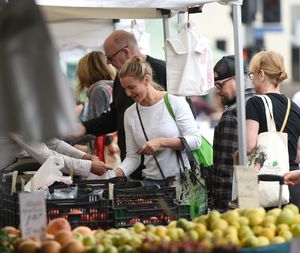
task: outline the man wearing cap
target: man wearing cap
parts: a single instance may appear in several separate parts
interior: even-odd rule
[[[235,62],[234,55],[225,56],[215,64],[214,69],[214,73],[215,89],[216,95],[220,97],[225,109],[216,127],[215,127],[213,144],[214,154],[213,177],[213,208],[221,212],[225,212],[228,208],[228,204],[232,198],[233,164],[234,164],[233,157],[238,148],[237,112],[236,95],[236,89],[237,87],[235,71]],[[245,71],[245,94],[246,100],[255,94],[254,88],[250,88],[251,85]]]

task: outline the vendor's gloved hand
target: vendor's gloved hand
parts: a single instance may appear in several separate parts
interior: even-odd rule
[[[90,172],[96,175],[99,175],[100,176],[107,172],[109,170],[113,170],[113,167],[110,165],[106,164],[98,159],[96,160],[97,159],[93,160],[92,159],[92,163],[91,167]]]

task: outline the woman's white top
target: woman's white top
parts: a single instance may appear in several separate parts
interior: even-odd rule
[[[194,118],[190,108],[184,97],[179,97],[169,94],[169,100],[173,111],[175,115],[176,121],[172,118],[168,111],[163,99],[151,106],[143,106],[139,104],[138,105],[139,110],[144,127],[149,140],[161,137],[166,137],[171,138],[183,136],[192,150],[196,149],[201,145],[200,135]],[[124,124],[126,139],[126,157],[120,166],[127,177],[129,175],[137,169],[140,163],[141,156],[137,154],[137,150],[144,145],[146,141],[138,116],[135,103],[126,110],[124,117]],[[179,174],[179,168],[180,166],[174,149],[161,147],[155,154],[156,157],[165,177],[175,176]],[[152,155],[145,155],[145,159],[144,164],[146,168],[143,170],[143,174],[146,178],[155,179],[163,179],[161,174]],[[185,165],[189,167],[188,159],[184,151],[182,153]]]

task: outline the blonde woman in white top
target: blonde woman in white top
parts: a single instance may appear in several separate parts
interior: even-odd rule
[[[179,137],[184,137],[192,150],[197,149],[201,143],[197,126],[189,106],[184,97],[179,97],[169,94],[169,100],[173,111],[175,115],[176,123],[170,115],[164,102],[164,91],[154,82],[151,67],[143,60],[136,56],[125,63],[119,74],[122,86],[125,90],[126,94],[136,102],[126,110],[124,117],[124,124],[126,139],[126,157],[121,164],[115,171],[118,176],[128,176],[133,173],[140,163],[141,155],[145,156],[144,164],[146,168],[143,170],[144,180],[144,184],[156,184],[164,186],[165,182],[163,175],[166,179],[173,178],[179,174],[180,165],[176,154],[176,150],[182,151],[184,147]],[[147,141],[143,132],[140,121],[138,117],[138,110],[145,129],[145,132],[149,140]],[[182,154],[185,165],[189,165],[185,152],[183,150]],[[163,173],[161,173],[155,160],[154,155]]]

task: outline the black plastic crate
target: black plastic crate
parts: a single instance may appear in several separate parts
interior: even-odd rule
[[[137,209],[137,207],[144,209],[146,208],[149,209],[157,208],[161,208],[165,206],[170,207],[174,207],[174,202],[176,198],[176,190],[174,187],[158,188],[155,186],[144,186],[146,187],[141,187],[129,189],[114,189],[114,208],[120,208]]]
[[[82,225],[90,227],[92,229],[96,229],[100,228],[105,229],[111,228],[113,225],[113,214],[111,205],[111,201],[107,200],[101,199],[97,196],[92,195],[74,199],[64,199],[46,200],[47,220],[48,222],[53,219],[58,218],[63,218],[69,221],[72,228]],[[1,194],[2,214],[3,218],[2,222],[2,226],[8,225],[18,227],[20,222],[19,203],[18,194],[11,195],[5,194]]]
[[[73,228],[77,226],[87,226],[92,229],[99,229],[97,228],[106,229],[111,228],[113,224],[113,214],[110,200],[101,199],[97,196],[92,195],[90,196],[86,196],[82,198],[72,199],[63,199],[47,200],[47,218],[48,222],[53,219],[61,217],[67,219]]]
[[[157,225],[166,225],[170,222],[177,219],[182,218],[190,219],[190,211],[188,205],[178,205],[172,208],[162,209],[155,209],[151,210],[147,209],[134,210],[130,210],[126,208],[120,208],[114,209],[114,228],[128,227],[133,225],[137,222],[141,222],[146,225],[150,224]]]

